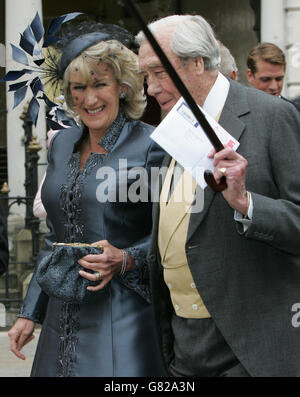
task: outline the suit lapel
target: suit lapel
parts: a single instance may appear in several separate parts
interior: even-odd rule
[[[245,123],[244,125],[243,121],[230,111],[230,109],[224,107],[224,108],[219,121],[220,125],[227,131],[236,139],[239,141],[242,134],[245,128]]]
[[[196,212],[195,213],[191,213],[190,219],[187,236],[187,242],[188,242],[200,224],[203,220],[214,198],[216,193],[210,188],[207,186],[204,191],[204,205],[203,209],[200,213]],[[197,189],[201,189],[198,184]]]
[[[240,140],[242,134],[245,128],[245,124],[240,117],[250,112],[250,110],[247,99],[245,88],[235,81],[231,81],[228,95],[222,112],[219,121],[220,125],[232,135],[235,139]]]
[[[250,112],[245,91],[240,85],[240,84],[230,80],[230,88],[224,107],[219,120],[220,125],[232,135],[235,139],[240,140],[242,134],[245,128],[245,125],[239,117]],[[201,213],[192,213],[190,220],[187,238],[187,243],[203,220],[207,212],[211,205],[216,194],[211,188],[207,186],[204,191],[204,206]],[[199,189],[198,185],[197,189]]]
[[[160,169],[161,171],[160,176],[159,176],[157,185],[155,188],[154,199],[152,212],[153,222],[153,227],[158,227],[159,217],[159,204],[160,194],[165,178],[166,178],[167,170],[172,159],[172,157],[168,154],[166,154],[164,158]]]
[[[158,248],[158,231],[160,212],[160,207],[159,198],[160,194],[166,175],[165,169],[166,171],[172,158],[170,155],[166,154],[163,161],[161,166],[162,172],[162,179],[160,176],[158,179],[158,183],[156,187],[157,191],[155,195],[155,199],[153,203],[152,210],[153,230],[152,235],[152,239],[150,249],[150,255],[156,255],[156,264],[161,262]]]

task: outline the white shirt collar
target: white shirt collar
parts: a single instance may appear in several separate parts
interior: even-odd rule
[[[223,108],[228,95],[230,84],[224,75],[219,72],[217,78],[206,99],[204,103],[203,108],[209,115],[215,119],[220,112],[221,112]]]

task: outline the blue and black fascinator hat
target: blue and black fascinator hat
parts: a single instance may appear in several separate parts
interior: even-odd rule
[[[57,66],[57,76],[59,79],[63,79],[64,72],[73,59],[80,55],[84,50],[96,43],[101,41],[110,39],[110,36],[108,34],[99,32],[94,32],[92,33],[87,33],[80,36],[71,41],[65,49],[62,54],[62,56]]]
[[[15,61],[25,66],[23,69],[10,71],[4,76],[0,82],[6,82],[15,81],[26,75],[32,75],[33,78],[9,85],[9,91],[14,92],[14,108],[20,104],[24,99],[30,87],[33,95],[28,107],[27,118],[36,126],[40,107],[38,99],[43,100],[49,108],[54,108],[57,122],[47,117],[47,122],[52,129],[62,129],[61,121],[66,126],[76,125],[75,121],[69,118],[61,108],[46,95],[44,83],[57,87],[63,79],[64,72],[69,64],[87,48],[103,40],[117,40],[130,49],[135,50],[134,37],[125,29],[116,25],[110,24],[104,24],[91,21],[82,21],[75,28],[66,26],[65,31],[56,36],[64,23],[72,20],[83,13],[76,12],[63,15],[53,19],[50,23],[45,39],[42,40],[45,34],[45,30],[38,13],[35,16],[32,22],[21,35],[18,47],[12,44],[12,56]],[[46,57],[43,49],[48,49]],[[51,46],[55,51],[49,51]]]

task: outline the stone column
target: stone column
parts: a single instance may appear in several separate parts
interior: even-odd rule
[[[23,144],[24,131],[22,127],[23,122],[20,117],[30,96],[17,107],[13,110],[14,97],[12,92],[7,92],[7,144],[8,166],[8,182],[10,189],[10,196],[25,195],[24,183],[25,179],[24,152],[24,142]],[[21,70],[24,66],[12,60],[10,42],[18,46],[20,35],[32,21],[37,11],[42,19],[42,0],[6,0],[5,5],[6,21],[6,63],[7,71],[12,69]],[[44,105],[40,103],[41,107],[38,120],[37,127],[33,129],[33,134],[37,136],[39,141],[43,147],[43,151],[40,152],[40,158],[39,162],[45,162],[46,158],[45,137],[46,133],[45,112]],[[18,206],[14,205],[11,210],[10,222],[24,222],[25,205]],[[40,177],[41,178],[45,168],[41,166]]]
[[[285,0],[261,0],[261,42],[270,42],[278,46],[287,55],[286,43],[285,36],[286,29],[285,6]],[[282,93],[283,96],[287,96],[287,77],[286,75],[284,86]]]
[[[286,33],[287,58],[287,81],[288,97],[293,98],[300,95],[300,28],[299,24],[300,16],[300,4],[299,0],[286,0],[285,4],[286,22],[287,30],[286,28],[287,35]]]
[[[275,44],[279,47],[285,52],[285,21],[284,4],[284,0],[261,0],[261,42],[270,42]]]

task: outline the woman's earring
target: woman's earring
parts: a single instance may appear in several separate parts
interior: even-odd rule
[[[125,100],[126,95],[125,95],[124,91],[121,91],[119,96],[120,100]]]

